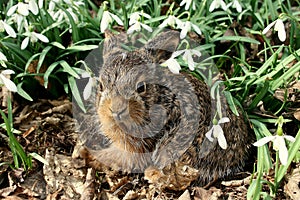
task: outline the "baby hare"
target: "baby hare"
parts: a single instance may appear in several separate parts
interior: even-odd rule
[[[179,34],[175,31],[168,31],[160,34],[140,48],[132,51],[127,51],[122,48],[122,38],[110,34],[105,40],[103,50],[103,62],[99,74],[99,80],[97,84],[95,112],[94,120],[98,120],[97,125],[88,124],[90,132],[93,136],[85,147],[85,157],[89,158],[90,164],[96,167],[107,166],[117,170],[124,170],[130,172],[146,172],[147,179],[153,182],[165,182],[175,189],[184,189],[192,182],[203,186],[216,179],[225,177],[242,170],[248,155],[250,137],[247,130],[247,126],[242,118],[235,115],[229,109],[225,112],[230,121],[221,125],[228,145],[226,149],[222,149],[218,144],[217,139],[212,142],[204,135],[212,128],[212,120],[215,115],[209,90],[205,83],[187,73],[174,74],[168,69],[159,65],[169,59],[179,44]],[[91,146],[98,145],[97,149]],[[91,126],[97,126],[94,130]],[[189,177],[191,170],[193,175]]]

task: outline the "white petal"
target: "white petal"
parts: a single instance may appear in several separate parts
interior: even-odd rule
[[[262,32],[262,34],[266,34],[270,29],[276,22],[275,20],[274,22],[273,22],[266,27]]]
[[[4,70],[0,73],[6,75],[14,74],[16,73],[12,70],[9,69],[5,70]]]
[[[220,0],[220,4],[222,9],[223,9],[225,12],[228,8],[226,4],[223,0]]]
[[[167,26],[169,23],[168,24],[168,19],[164,20],[159,26],[159,28],[163,28]]]
[[[193,29],[195,30],[197,34],[201,35],[202,33],[199,27],[193,24],[192,25]]]
[[[120,25],[123,25],[123,23],[121,19],[116,15],[112,14],[110,14],[113,19]]]
[[[190,6],[191,2],[191,0],[188,0],[186,1],[185,10],[188,10]]]
[[[171,58],[169,59],[160,65],[163,66],[167,66],[171,72],[175,74],[179,74],[179,72],[181,68],[179,64],[174,58]]]
[[[195,55],[199,57],[202,55],[200,51],[193,49],[189,51],[191,51],[191,54]]]
[[[217,0],[213,0],[213,1],[210,6],[209,8],[209,12],[211,12],[215,9],[217,4]]]
[[[217,138],[219,137],[219,134],[223,134],[223,131],[221,126],[219,125],[213,125],[214,128],[213,135],[216,139]]]
[[[30,0],[28,6],[29,4],[28,9],[35,15],[37,15],[39,11],[38,6],[35,0]]]
[[[291,142],[295,142],[295,138],[294,137],[289,135],[285,135],[284,138],[289,141]]]
[[[179,6],[184,6],[182,5],[186,4],[187,0],[182,0]]]
[[[288,164],[287,163],[288,157],[288,151],[284,140],[282,136],[282,140],[279,140],[280,145],[279,148],[279,156],[280,162],[284,165]]]
[[[19,1],[18,6],[17,12],[22,15],[24,16],[28,16],[29,14],[29,5],[22,2],[20,2]]]
[[[40,9],[42,9],[43,8],[43,4],[44,0],[38,0],[38,4]]]
[[[16,10],[18,6],[18,4],[13,6],[7,11],[7,16],[11,16],[14,12],[15,13]]]
[[[145,13],[141,13],[141,15],[149,19],[152,17],[148,14],[146,13]]]
[[[219,132],[218,137],[217,136],[219,146],[223,149],[226,149],[227,147],[227,142],[222,129],[221,129],[218,131],[222,130],[222,132]]]
[[[187,50],[183,49],[185,50],[180,50],[173,52],[173,53],[171,57],[174,58],[175,58],[185,52]]]
[[[241,13],[242,12],[242,8],[240,4],[237,0],[234,0],[233,7],[235,7],[237,11],[237,12]]]
[[[140,18],[140,13],[139,12],[135,12],[130,15],[129,25],[135,24]]]
[[[90,73],[89,73],[85,71],[86,72],[84,72],[81,74],[82,78],[90,78],[91,77]]]
[[[188,30],[186,26],[184,26],[181,31],[180,34],[180,39],[182,39],[186,37]]]
[[[15,38],[16,38],[16,34],[13,28],[9,25],[4,22],[3,21],[4,28],[9,36]]]
[[[130,27],[129,28],[127,31],[127,34],[130,34],[134,32],[135,31],[140,31],[141,30],[141,26],[139,22],[137,22]]]
[[[86,100],[91,96],[92,92],[93,82],[93,78],[89,78],[89,80],[87,84],[84,89],[83,93],[83,97],[85,101]]]
[[[21,47],[22,51],[24,48],[25,50],[28,45],[29,41],[29,37],[26,37],[22,42]]]
[[[152,32],[153,31],[151,27],[145,24],[141,23],[140,24],[141,26],[149,32]]]
[[[49,39],[45,36],[42,34],[37,33],[33,32],[32,34],[34,35],[40,40],[45,43],[48,43],[49,41]]]
[[[7,59],[5,55],[0,51],[0,60],[5,61],[7,61]]]
[[[221,118],[218,122],[218,124],[226,123],[230,121],[231,120],[227,117],[225,117]]]
[[[255,146],[260,147],[271,141],[275,139],[275,136],[268,136],[260,139],[254,143],[252,144]]]
[[[213,142],[214,138],[212,136],[212,132],[213,134],[214,127],[212,127],[205,135],[207,139],[211,142]]]
[[[17,92],[17,88],[14,82],[13,82],[9,79],[4,76],[5,75],[0,74],[0,78],[4,85],[5,85],[7,89],[13,92]]]
[[[278,19],[274,27],[274,30],[277,31],[278,31],[278,36],[281,42],[284,42],[286,39],[286,34],[284,24],[282,20],[280,19]]]
[[[102,17],[100,25],[100,29],[101,33],[105,33],[104,32],[108,27],[109,23],[111,23],[111,16],[110,16],[108,11],[104,11]]]

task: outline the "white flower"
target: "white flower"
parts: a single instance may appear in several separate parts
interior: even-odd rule
[[[198,50],[190,49],[186,49],[184,55],[183,54],[183,58],[187,63],[189,68],[192,72],[195,68],[195,62],[193,61],[193,57],[191,56],[195,55],[199,57],[201,56],[201,54]]]
[[[17,92],[17,88],[14,82],[13,82],[8,78],[5,76],[16,73],[12,70],[8,70],[10,69],[6,70],[3,70],[0,74],[0,84],[3,84],[8,90],[13,92]]]
[[[6,31],[7,34],[11,37],[16,38],[16,34],[13,28],[8,24],[4,21],[2,20],[0,20],[0,32],[2,32]]]
[[[223,149],[226,149],[227,147],[227,143],[226,139],[224,135],[224,133],[220,124],[225,123],[230,121],[228,117],[223,117],[216,123],[215,121],[213,127],[205,134],[209,141],[213,142],[214,138],[217,138],[219,146]]]
[[[280,162],[284,165],[288,164],[287,163],[288,157],[288,151],[286,146],[285,139],[291,142],[294,142],[295,140],[295,138],[291,136],[287,135],[281,135],[283,136],[277,135],[273,136],[269,136],[262,138],[253,144],[254,146],[258,146],[258,147],[262,146],[267,143],[271,141],[273,142],[273,148],[275,151],[279,151],[279,156]]]
[[[39,40],[43,42],[48,43],[49,41],[47,37],[42,34],[34,32],[28,31],[23,34],[23,35],[27,36],[22,42],[21,47],[22,51],[24,49],[28,46],[29,42],[30,39],[30,42],[35,43]]]
[[[180,4],[180,6],[183,6],[185,3],[185,10],[187,10],[191,7],[190,6],[192,2],[192,9],[195,10],[196,10],[195,3],[195,1],[191,0],[183,0]]]
[[[278,31],[278,36],[281,42],[284,42],[286,39],[286,33],[283,21],[280,19],[278,19],[276,20],[267,26],[262,32],[262,34],[266,34],[270,29],[273,25],[274,26],[274,30],[277,31]]]
[[[141,32],[141,28],[143,28],[147,30],[148,32],[152,32],[153,31],[151,27],[138,21],[136,21],[132,26],[128,28],[127,33],[128,34],[130,34],[134,32],[135,31],[139,32],[140,30]]]
[[[181,26],[182,23],[181,20],[180,20],[174,16],[173,15],[169,15],[167,19],[164,20],[162,24],[159,25],[159,28],[161,28],[165,27],[169,25],[171,27],[175,28],[175,25],[180,26]]]
[[[102,17],[100,25],[100,29],[102,33],[108,28],[109,24],[111,24],[113,21],[114,19],[119,25],[123,25],[123,23],[120,18],[116,15],[113,14],[108,11],[104,11]]]
[[[24,1],[28,3],[28,9],[35,15],[37,15],[39,11],[39,10],[36,0],[26,0]]]
[[[215,9],[218,9],[221,5],[221,7],[225,12],[228,8],[223,0],[213,0],[209,8],[209,12],[211,12]]]
[[[195,25],[190,22],[191,21],[185,21],[187,22],[183,22],[180,26],[179,28],[182,29],[180,35],[180,39],[182,39],[186,37],[187,33],[188,32],[192,30],[193,29],[197,34],[201,35],[202,33],[198,26]]]
[[[20,2],[17,4],[13,6],[8,10],[7,15],[10,16],[14,14],[15,13],[17,13],[24,16],[28,16],[30,11],[35,15],[37,15],[39,11],[38,8],[38,6],[35,0],[25,0],[26,3]]]
[[[87,100],[91,95],[92,94],[93,82],[94,79],[92,78],[90,73],[86,72],[85,72],[81,74],[82,78],[89,78],[88,81],[88,82],[85,87],[83,92],[83,96],[84,100]]]
[[[179,64],[176,59],[172,56],[170,57],[172,58],[170,58],[161,64],[161,66],[168,67],[171,72],[175,74],[179,74],[179,72],[181,69],[180,65]]]
[[[7,67],[5,63],[6,62],[8,61],[5,55],[0,51],[0,65],[1,65],[6,68]]]
[[[131,14],[130,17],[129,23],[130,27],[128,28],[127,33],[130,34],[134,32],[135,31],[139,32],[140,30],[141,32],[141,28],[143,28],[147,30],[148,32],[152,32],[153,31],[151,27],[145,24],[140,22],[141,18],[141,16],[145,17],[149,19],[151,18],[151,16],[143,12],[135,12]]]
[[[227,8],[231,6],[234,8],[236,8],[237,12],[241,13],[242,12],[242,8],[241,5],[238,0],[233,0],[233,2],[229,3],[227,6]]]
[[[143,12],[135,12],[130,15],[129,25],[132,25],[136,23],[136,21],[140,21],[141,17],[141,16],[145,17],[149,19],[151,18],[151,16]]]

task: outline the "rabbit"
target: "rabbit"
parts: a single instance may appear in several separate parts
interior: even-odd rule
[[[232,113],[230,109],[226,107],[226,115],[231,121],[221,125],[228,144],[227,149],[222,149],[215,139],[212,143],[205,136],[212,126],[212,119],[215,114],[208,86],[203,82],[185,71],[175,75],[170,70],[159,65],[170,58],[180,42],[178,31],[171,30],[159,34],[143,46],[132,51],[127,51],[121,48],[125,38],[107,33],[103,49],[103,64],[100,69],[94,105],[96,114],[88,120],[97,122],[85,125],[89,128],[88,135],[94,133],[90,138],[89,144],[85,143],[80,157],[87,158],[90,165],[96,168],[107,166],[113,169],[131,172],[145,172],[145,178],[152,182],[162,185],[164,181],[167,188],[177,190],[185,189],[192,183],[203,186],[217,179],[221,179],[243,170],[245,161],[248,157],[251,137],[248,131],[248,126],[243,118]],[[183,172],[192,171],[192,176]],[[91,146],[97,146],[94,150]]]

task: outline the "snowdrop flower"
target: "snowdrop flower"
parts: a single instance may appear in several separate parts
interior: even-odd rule
[[[13,6],[8,10],[7,15],[10,16],[16,13],[20,14],[24,16],[28,16],[30,11],[35,15],[37,15],[39,11],[38,8],[38,6],[35,0],[25,0],[26,3],[20,2],[17,4]]]
[[[181,20],[180,20],[176,17],[172,15],[169,15],[168,18],[163,21],[163,23],[159,25],[159,28],[163,28],[167,26],[169,26],[173,28],[175,28],[175,25],[180,26],[181,26],[182,23]]]
[[[270,30],[272,26],[274,26],[274,30],[277,31],[278,31],[278,37],[282,43],[283,42],[286,40],[286,33],[283,21],[281,20],[283,19],[278,19],[276,20],[267,26],[262,32],[262,34],[265,34]]]
[[[185,10],[187,10],[191,7],[190,6],[192,2],[192,9],[195,10],[196,10],[195,3],[195,1],[191,0],[183,0],[180,4],[180,6],[183,6],[185,3]]]
[[[137,21],[127,30],[127,34],[130,34],[134,32],[134,31],[138,31],[137,32],[141,31],[141,28],[143,28],[147,30],[148,32],[152,32],[152,28],[149,26],[138,21]]]
[[[227,8],[231,6],[234,8],[236,8],[237,12],[241,13],[242,12],[242,8],[241,5],[238,0],[233,0],[233,2],[229,3],[227,6]]]
[[[129,25],[131,25],[135,23],[136,21],[140,21],[141,17],[142,16],[149,19],[152,17],[146,13],[142,12],[135,12],[130,15]]]
[[[8,61],[5,55],[0,51],[0,65],[1,65],[6,68],[7,67],[5,63],[6,62]]]
[[[221,7],[225,12],[228,8],[223,0],[213,0],[209,8],[209,12],[211,12],[216,9],[218,9],[221,5]]]
[[[189,21],[185,21],[187,22],[183,22],[180,26],[179,28],[182,29],[180,33],[180,39],[182,39],[186,37],[187,33],[188,32],[192,30],[193,29],[197,34],[201,35],[202,33],[198,26],[197,26],[193,24]]]
[[[173,56],[176,57],[182,54],[184,55],[182,56],[184,61],[188,64],[189,69],[192,71],[195,69],[195,63],[193,59],[193,55],[195,55],[199,57],[201,56],[201,54],[198,50],[192,49],[183,49],[185,50],[180,50],[173,53]]]
[[[191,56],[195,55],[199,57],[201,56],[201,54],[198,50],[190,49],[186,49],[183,55],[183,61],[184,59],[187,63],[190,70],[193,71],[195,68],[195,62],[193,61],[193,57]]]
[[[130,24],[130,26],[128,30],[127,31],[128,34],[130,34],[134,32],[135,31],[139,32],[140,30],[141,32],[141,28],[143,28],[147,30],[148,32],[152,32],[152,28],[149,26],[145,24],[140,22],[141,16],[143,16],[150,19],[151,17],[151,16],[145,13],[141,12],[135,12],[130,15],[129,26]]]
[[[8,24],[4,21],[2,20],[0,20],[0,32],[2,32],[6,31],[7,34],[11,37],[16,38],[16,34],[13,28]]]
[[[120,18],[116,15],[113,14],[108,11],[104,11],[102,17],[101,21],[100,26],[101,33],[105,33],[104,32],[113,21],[114,19],[119,25],[123,25],[123,23]]]
[[[226,139],[224,135],[224,133],[220,124],[225,123],[230,121],[228,117],[222,117],[218,122],[215,118],[213,121],[213,127],[205,134],[209,141],[213,142],[214,138],[217,138],[219,146],[223,149],[226,149],[227,147],[227,143]]]
[[[274,136],[269,136],[262,138],[253,144],[255,146],[260,147],[271,141],[273,142],[273,148],[275,151],[279,151],[279,156],[280,162],[284,165],[288,164],[287,163],[288,157],[288,152],[285,141],[286,140],[293,142],[295,141],[295,138],[291,136],[287,135],[278,135],[278,134]]]
[[[5,76],[16,73],[12,70],[6,69],[8,70],[3,70],[0,74],[0,84],[5,86],[8,90],[13,92],[17,92],[17,88],[14,82],[13,82],[8,78]]]
[[[180,65],[179,64],[175,58],[174,56],[170,56],[172,57],[170,58],[161,64],[161,66],[168,67],[171,72],[175,74],[179,74],[179,72],[181,69]]]
[[[88,82],[85,87],[83,92],[83,96],[84,100],[86,100],[91,96],[92,92],[92,91],[94,80],[91,76],[91,74],[87,72],[84,72],[81,74],[82,78],[89,78],[88,81]]]
[[[23,34],[23,35],[28,36],[22,41],[21,46],[21,50],[26,49],[27,45],[28,47],[29,41],[30,39],[30,42],[35,43],[39,40],[45,43],[48,43],[49,41],[47,37],[42,34],[27,30],[28,31]]]

